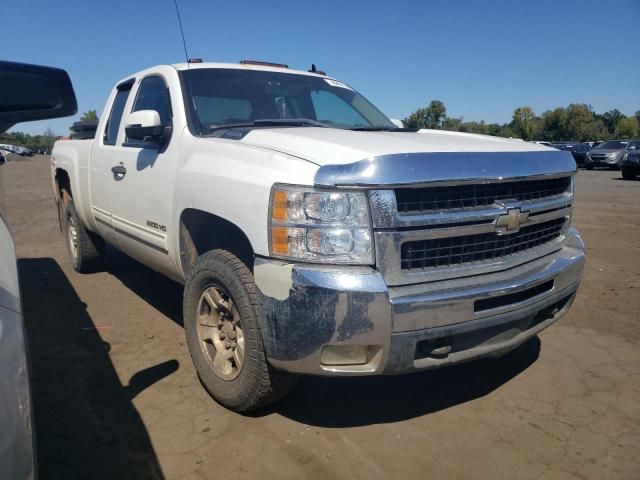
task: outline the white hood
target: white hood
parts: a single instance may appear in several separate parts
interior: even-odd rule
[[[438,130],[421,130],[417,133],[407,132],[373,132],[311,127],[298,128],[269,128],[252,130],[241,141],[245,143],[277,151],[308,160],[319,165],[351,163],[376,156],[392,154],[438,152],[505,152],[556,151],[551,148],[529,142],[490,136]]]

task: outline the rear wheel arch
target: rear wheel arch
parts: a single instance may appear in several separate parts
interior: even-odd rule
[[[253,272],[254,256],[254,251],[250,241],[242,229],[233,223],[217,215],[197,209],[188,208],[181,212],[179,226],[179,247],[181,267],[185,278],[189,275],[201,255],[211,250],[220,249],[230,252],[243,261],[249,270]]]
[[[67,171],[61,168],[57,168],[55,172],[55,180],[57,199],[63,199],[63,192],[67,192],[67,194],[72,198],[72,194],[70,177]]]

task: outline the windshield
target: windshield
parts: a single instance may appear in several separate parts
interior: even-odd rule
[[[629,142],[615,141],[607,141],[594,148],[599,149],[625,149],[628,143]]]
[[[286,126],[309,126],[319,122],[320,126],[351,129],[394,129],[395,125],[382,113],[362,96],[343,83],[333,79],[306,75],[254,70],[205,68],[181,71],[185,99],[191,115],[190,126],[194,134],[203,136],[226,125],[249,125],[254,122],[269,121],[269,125],[277,125],[278,121],[293,120]]]

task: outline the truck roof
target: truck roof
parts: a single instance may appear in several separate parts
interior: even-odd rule
[[[322,78],[333,78],[328,76],[310,72],[288,68],[266,65],[250,64],[230,63],[208,62],[190,63],[182,62],[170,65],[180,71],[183,70],[204,69],[209,68],[233,69],[252,70],[296,74],[319,77]]]

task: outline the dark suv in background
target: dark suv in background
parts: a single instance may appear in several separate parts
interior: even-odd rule
[[[596,167],[606,167],[615,170],[620,169],[622,163],[622,159],[632,146],[636,149],[640,146],[640,141],[616,140],[609,140],[595,147],[588,152],[585,159],[585,168],[590,171]]]
[[[623,155],[621,163],[622,176],[624,179],[631,180],[635,179],[640,173],[640,140],[635,140],[630,142],[627,148],[627,152]]]
[[[585,166],[585,159],[587,154],[591,149],[590,145],[586,143],[576,142],[558,142],[551,145],[552,147],[557,149],[571,152],[572,155],[578,166]]]

